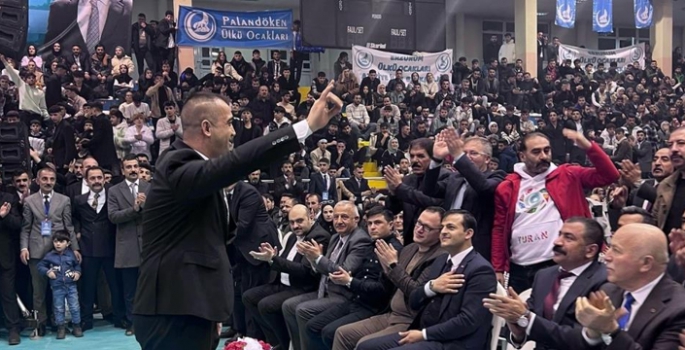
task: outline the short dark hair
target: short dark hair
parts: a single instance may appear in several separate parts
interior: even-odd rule
[[[97,170],[102,171],[104,177],[104,169],[98,166],[94,166],[87,169],[86,170],[85,174],[84,174],[86,179],[88,178],[89,174],[91,171],[95,171]]]
[[[319,160],[319,164],[320,163],[330,164],[330,160],[327,158],[322,158]]]
[[[322,196],[317,193],[311,193],[307,194],[306,198],[315,197],[316,197],[318,202],[321,203],[322,201]]]
[[[419,148],[424,150],[428,153],[429,157],[432,157],[432,153],[434,141],[428,138],[419,138],[412,141],[411,141],[409,149]]]
[[[436,213],[439,214],[442,218],[445,213],[446,212],[444,208],[436,206],[430,206],[426,208],[421,212],[423,212]]]
[[[379,205],[380,206],[375,206],[370,209],[366,214],[367,219],[372,217],[375,216],[382,215],[384,219],[388,222],[392,222],[393,221],[393,217],[392,213],[383,206]]]
[[[65,230],[58,230],[52,233],[52,240],[53,242],[57,241],[59,242],[63,241],[70,242],[71,238],[69,232]]]
[[[469,211],[460,209],[452,209],[445,212],[442,217],[443,220],[448,217],[454,215],[462,215],[462,225],[464,231],[471,229],[475,232],[477,228],[477,221],[473,215]]]
[[[604,229],[600,223],[593,219],[584,217],[576,216],[577,217],[572,217],[566,220],[566,223],[579,223],[584,226],[583,239],[586,244],[595,244],[598,246],[597,255],[594,257],[597,257],[601,251],[602,246],[604,242]]]
[[[656,221],[653,215],[648,211],[641,207],[635,206],[628,206],[622,208],[619,217],[625,215],[640,215],[642,218],[642,223],[650,225],[655,226],[657,225]]]
[[[527,150],[527,141],[535,137],[541,137],[549,141],[549,137],[544,134],[541,132],[530,132],[532,133],[525,134],[521,140],[520,149],[518,149],[522,152],[523,152]]]
[[[295,195],[287,192],[282,194],[280,199],[282,200],[284,198],[289,198],[293,201],[293,205],[298,204],[299,204],[299,202]]]

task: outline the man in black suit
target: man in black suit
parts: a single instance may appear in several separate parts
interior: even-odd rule
[[[318,173],[310,174],[309,193],[315,193],[321,196],[323,202],[331,201],[335,202],[337,199],[336,180],[334,176],[329,175],[328,170],[331,162],[325,158],[321,158],[318,165],[320,172]]]
[[[269,264],[251,257],[250,252],[259,250],[260,244],[268,243],[273,247],[280,248],[278,233],[276,226],[267,213],[262,197],[254,187],[243,181],[239,181],[227,188],[229,215],[229,232],[235,232],[233,242],[229,247],[231,262],[234,266],[235,274],[240,274],[236,278],[236,282],[240,295],[249,289],[269,283],[270,271]],[[241,333],[245,332],[250,337],[263,340],[263,334],[255,323],[251,314],[237,311],[233,313],[234,326],[246,325],[246,329],[240,329]],[[240,309],[237,305],[242,304],[242,298],[236,298],[236,310]]]
[[[0,192],[0,303],[3,313],[0,317],[4,317],[4,322],[9,331],[9,345],[16,345],[20,343],[21,318],[17,302],[17,291],[15,287],[15,279],[17,275],[17,256],[16,252],[19,251],[19,236],[21,229],[22,219],[21,206],[11,193]]]
[[[473,249],[471,239],[476,231],[476,219],[465,210],[449,210],[442,218],[441,246],[448,254],[436,258],[427,277],[430,281],[421,281],[421,285],[410,294],[410,307],[415,310],[420,310],[418,315],[407,331],[368,340],[357,345],[357,350],[401,349],[406,350],[430,350],[483,349],[487,348],[490,338],[492,316],[482,304],[482,300],[498,289],[494,270],[488,261]]]
[[[679,336],[685,327],[685,289],[665,274],[668,260],[668,252],[666,236],[658,227],[644,224],[629,224],[619,229],[613,236],[611,247],[604,256],[607,266],[607,278],[610,283],[602,287],[602,292],[593,294],[588,298],[582,298],[576,302],[576,317],[583,327],[577,336],[580,341],[573,349],[585,348],[602,345],[604,349],[676,349],[680,346]],[[678,248],[682,248],[685,241],[682,236],[677,239]]]
[[[478,137],[462,140],[457,134],[454,128],[450,127],[439,134],[433,148],[433,160],[424,179],[423,193],[435,198],[444,198],[443,205],[444,210],[457,209],[467,210],[475,216],[478,223],[478,230],[473,238],[474,249],[489,261],[491,246],[491,233],[494,217],[494,194],[497,187],[503,180],[506,175],[502,170],[488,171],[488,164],[492,155],[492,146],[486,139]],[[443,181],[438,181],[443,159],[450,154],[455,160],[453,165],[457,172],[452,174]]]
[[[276,50],[272,50],[272,60],[267,63],[267,67],[269,75],[271,81],[277,81],[281,77],[283,72],[287,66],[286,62],[281,61],[280,51]]]
[[[298,150],[302,142],[315,131],[323,128],[342,107],[342,102],[330,92],[334,88],[331,83],[306,120],[244,144],[231,151],[234,134],[230,104],[216,94],[198,92],[186,101],[181,117],[184,132],[183,141],[177,140],[160,159],[146,201],[143,225],[143,248],[138,287],[134,307],[134,321],[136,338],[144,350],[169,349],[209,349],[216,346],[215,340],[220,330],[220,324],[233,313],[233,284],[230,265],[224,244],[230,240],[228,213],[224,188],[240,180],[259,166]]]
[[[63,175],[67,173],[71,161],[75,159],[77,154],[75,143],[75,131],[69,122],[64,120],[63,119],[66,112],[64,108],[60,106],[51,106],[48,111],[51,119],[55,126],[51,141],[52,147],[53,162],[58,172]]]
[[[76,196],[73,202],[73,218],[74,228],[81,248],[82,260],[82,295],[80,299],[83,306],[81,310],[82,322],[82,327],[85,331],[93,328],[93,307],[97,290],[98,280],[101,268],[104,272],[110,290],[115,324],[120,324],[125,320],[123,298],[114,268],[114,259],[116,226],[111,223],[108,217],[107,200],[107,191],[104,186],[104,170],[96,166],[85,170],[85,177],[90,189],[88,193]]]
[[[86,81],[89,81],[90,77],[91,65],[91,61],[88,52],[83,52],[82,49],[83,45],[74,44],[71,46],[72,54],[70,55],[65,55],[65,61],[69,68],[75,64],[78,66],[79,70],[83,74]],[[68,47],[67,45],[63,47]]]
[[[88,157],[82,160],[77,160],[75,163],[75,171],[76,175],[74,178],[77,180],[67,186],[64,194],[69,197],[72,202],[74,201],[77,196],[81,195],[86,194],[90,191],[85,174],[88,169],[99,166],[98,162],[92,157]]]
[[[135,53],[136,59],[136,66],[138,70],[138,75],[142,76],[145,70],[144,63],[146,62],[149,69],[155,72],[157,71],[152,51],[155,33],[151,26],[150,27],[146,21],[146,15],[143,13],[138,13],[138,21],[132,24],[131,29],[131,50]]]
[[[102,111],[103,108],[101,102],[89,102],[90,111],[87,116],[93,123],[93,137],[88,143],[84,143],[84,147],[88,148],[89,152],[97,161],[102,168],[112,171],[113,175],[120,175],[120,170],[119,163],[114,145],[113,128],[110,120]]]
[[[163,62],[168,62],[170,66],[174,71],[177,46],[176,43],[176,32],[177,30],[173,11],[169,10],[165,12],[165,17],[161,20],[160,20],[156,30],[155,45],[157,52],[157,58],[156,67],[162,67]]]
[[[243,294],[243,301],[247,309],[264,333],[269,344],[283,348],[289,347],[290,339],[281,310],[282,304],[288,299],[315,290],[318,284],[319,276],[302,254],[297,252],[296,243],[313,240],[327,248],[330,238],[330,234],[310,218],[310,212],[304,205],[298,204],[293,207],[289,214],[289,220],[292,231],[285,240],[285,247],[279,253],[278,248],[267,242],[262,243],[259,249],[249,253],[256,260],[268,262],[273,272],[272,281],[268,284],[252,288]]]
[[[283,193],[291,193],[296,199],[301,200],[304,190],[303,182],[295,176],[293,169],[293,164],[289,161],[285,161],[282,165],[281,170],[283,174],[282,176],[273,176],[274,180],[274,199],[275,203],[280,203],[280,200]]]
[[[431,161],[433,146],[433,140],[426,138],[422,138],[411,141],[410,148],[410,159],[412,170],[412,174],[403,177],[398,171],[391,167],[384,168],[384,177],[388,184],[388,189],[390,194],[386,199],[386,207],[396,215],[403,211],[403,234],[404,244],[407,245],[413,242],[413,230],[420,212],[424,209],[431,206],[442,206],[443,199],[434,198],[426,195],[422,192],[424,185],[423,179],[429,167]],[[450,173],[442,169],[437,180],[444,180]]]
[[[646,140],[645,130],[637,130],[637,143],[635,147],[635,151],[637,156],[637,162],[640,166],[642,178],[646,179],[650,177],[650,172],[654,155],[654,149],[652,143],[648,140]]]
[[[355,204],[362,204],[365,197],[370,196],[372,193],[371,189],[368,184],[368,180],[363,178],[364,171],[362,165],[357,165],[354,170],[353,174],[353,178],[348,179],[343,183],[346,189],[351,192],[354,196],[354,200]]]
[[[260,170],[256,170],[248,175],[248,180],[249,184],[250,184],[256,188],[261,195],[268,194],[269,192],[269,186],[261,180],[261,172]]]
[[[133,0],[111,0],[107,2],[101,1],[94,2],[97,7],[93,8],[93,2],[86,0],[55,0],[50,5],[46,36],[43,47],[51,48],[53,44],[59,42],[64,48],[73,45],[79,45],[90,53],[94,52],[95,45],[103,44],[111,56],[114,52],[116,46],[129,47],[130,30],[129,26]]]
[[[575,333],[580,327],[575,314],[575,302],[578,297],[588,296],[592,292],[597,291],[606,281],[606,266],[597,260],[603,243],[604,231],[601,225],[595,220],[581,217],[574,217],[565,222],[554,242],[554,262],[559,265],[539,270],[535,277],[530,298],[526,301],[520,299],[511,288],[508,296],[493,296],[485,301],[485,305],[494,315],[504,318],[511,333],[509,340],[515,347],[519,348],[528,341],[536,341],[536,349],[566,349],[566,339],[575,337]]]

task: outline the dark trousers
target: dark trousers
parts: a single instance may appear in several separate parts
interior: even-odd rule
[[[216,349],[218,336],[215,322],[203,319],[193,316],[185,316],[155,315],[151,316],[141,315],[134,315],[135,337],[143,350],[185,350],[189,349],[200,350],[212,350]]]
[[[133,322],[133,316],[132,312],[134,299],[137,286],[137,283],[139,270],[136,266],[135,268],[125,268],[117,269],[120,273],[122,285],[121,286],[125,308],[125,314],[127,322]]]
[[[554,261],[550,260],[543,262],[527,266],[523,266],[512,263],[510,264],[510,268],[508,286],[512,287],[518,294],[532,287],[535,275],[541,269],[555,265]]]
[[[306,292],[304,289],[295,287],[286,286],[280,283],[280,278],[276,283],[272,283],[252,288],[245,292],[242,299],[246,309],[256,324],[264,333],[269,344],[273,346],[279,345],[284,349],[288,347],[290,342],[290,338],[281,309],[284,302],[288,299]]]
[[[240,275],[240,285],[239,285],[241,297],[236,302],[233,315],[234,325],[239,326],[241,323],[245,325],[245,334],[250,337],[258,339],[264,339],[264,334],[254,320],[254,316],[250,310],[246,309],[242,302],[242,295],[250,289],[267,284],[269,280],[271,270],[268,264],[262,263],[256,266],[253,265],[243,259],[238,259],[238,263],[234,271],[239,271]],[[245,312],[238,312],[241,308]]]
[[[397,333],[393,334],[367,340],[358,344],[356,348],[358,350],[393,350],[397,349],[408,350],[441,350],[445,348],[442,343],[430,341],[421,341],[416,343],[400,346],[399,341],[402,337]]]
[[[124,317],[124,307],[122,303],[121,291],[116,277],[113,258],[102,258],[83,256],[82,264],[82,284],[83,296],[81,300],[82,304],[82,321],[87,326],[92,325],[93,319],[93,306],[97,292],[98,278],[100,269],[104,270],[105,276],[110,289],[111,297],[113,319],[114,323],[120,322]]]
[[[0,304],[2,308],[6,328],[19,327],[21,323],[21,318],[19,308],[17,302],[17,292],[15,286],[15,281],[17,274],[17,264],[16,253],[19,249],[18,240],[9,237],[10,233],[6,232],[0,235]]]
[[[183,71],[175,69],[175,65],[176,53],[177,47],[169,49],[166,48],[162,49],[158,49],[158,57],[159,61],[157,62],[156,67],[161,72],[163,62],[166,61],[168,62],[172,70],[178,72]]]
[[[143,76],[145,68],[143,63],[147,63],[148,68],[154,73],[156,73],[157,69],[154,57],[150,51],[146,49],[139,49],[135,54],[138,73],[139,76]]]
[[[304,53],[293,51],[290,63],[293,76],[296,83],[299,86],[304,58]],[[299,101],[300,100],[294,100]]]
[[[332,348],[336,331],[338,327],[356,322],[370,317],[374,315],[374,311],[357,303],[351,302],[347,302],[332,306],[315,316],[307,322],[306,327],[307,342],[309,345],[308,350],[317,350],[315,349],[327,350]]]

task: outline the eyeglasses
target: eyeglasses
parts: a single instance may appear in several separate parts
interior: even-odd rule
[[[441,227],[434,228],[427,225],[419,221],[417,221],[416,226],[418,229],[422,229],[428,231],[433,231],[441,229]]]

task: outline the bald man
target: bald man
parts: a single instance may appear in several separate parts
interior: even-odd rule
[[[233,238],[229,231],[230,213],[227,195],[223,189],[243,178],[261,166],[299,150],[302,142],[314,132],[324,127],[342,109],[342,102],[330,92],[333,87],[332,82],[313,106],[306,120],[256,139],[233,149],[234,132],[231,105],[219,95],[202,92],[189,96],[181,115],[184,138],[175,141],[160,159],[144,205],[141,263],[133,313],[136,338],[143,350],[195,349],[206,350],[216,348],[215,341],[221,327],[221,322],[229,318],[233,311],[233,282],[229,260],[224,245]]]
[[[612,307],[604,304],[601,296],[591,296],[589,301],[585,298],[579,298],[576,305],[576,316],[583,327],[582,334],[584,344],[574,348],[584,348],[604,343],[608,345],[607,349],[678,349],[680,332],[685,328],[685,289],[666,274],[668,259],[666,236],[657,226],[644,224],[626,224],[613,235],[611,247],[606,254],[607,278],[610,283],[602,287],[615,309],[624,308],[623,316],[615,318],[613,313],[608,312]],[[600,311],[594,305],[604,305],[604,312]]]

